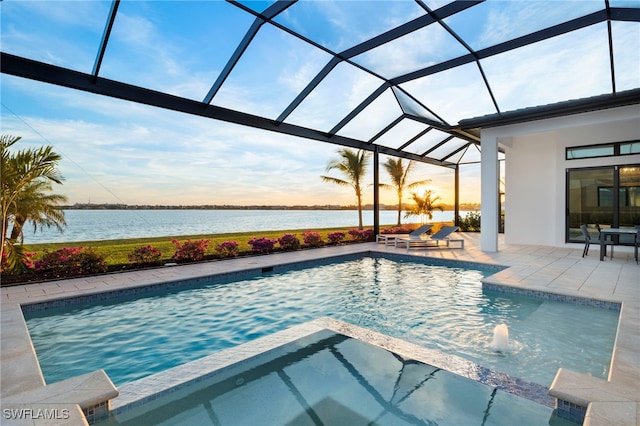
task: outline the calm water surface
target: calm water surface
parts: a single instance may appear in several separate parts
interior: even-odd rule
[[[68,242],[136,238],[261,231],[345,227],[356,227],[358,223],[357,211],[349,210],[64,210],[67,226],[62,234],[54,228],[41,230],[34,233],[32,228],[25,227],[24,238],[26,244],[33,244],[55,242]],[[397,211],[380,211],[380,224],[385,225],[395,224],[397,220]],[[449,221],[454,219],[454,211],[435,211],[433,221]],[[365,226],[373,226],[373,211],[363,211],[363,221]],[[413,216],[407,221],[418,222],[420,218]],[[461,212],[462,217],[466,212]]]
[[[50,311],[25,313],[28,328],[45,378],[48,383],[104,368],[116,385],[128,382],[319,317],[328,316],[448,353],[453,354],[549,387],[559,367],[603,378],[607,377],[619,312],[518,296],[482,291],[480,280],[488,271],[432,266],[410,261],[394,261],[382,258],[363,258],[355,260],[261,276],[235,282],[214,282],[200,287],[134,299],[107,301]],[[509,327],[509,349],[499,354],[491,346],[494,326],[502,323]]]

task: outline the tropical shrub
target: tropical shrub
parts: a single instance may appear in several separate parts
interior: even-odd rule
[[[301,244],[299,239],[293,234],[285,234],[277,240],[281,248],[285,250],[296,250],[300,249]]]
[[[129,254],[128,258],[130,262],[136,264],[140,264],[151,265],[159,262],[161,258],[162,254],[160,250],[150,245],[147,245],[136,248]]]
[[[216,250],[221,257],[234,257],[238,256],[238,243],[235,241],[225,241],[217,245]]]
[[[23,229],[27,223],[32,223],[35,229],[54,226],[61,232],[65,224],[64,213],[57,206],[67,200],[65,196],[52,193],[54,183],[61,185],[64,179],[58,169],[58,162],[63,158],[53,151],[53,147],[25,148],[15,151],[10,149],[22,138],[5,134],[0,136],[0,166],[2,187],[0,201],[0,210],[2,214],[0,238],[0,259],[4,259],[5,264],[3,270],[18,273],[31,261],[25,257],[24,250],[20,243],[23,239]],[[3,255],[8,250],[8,257]]]
[[[251,247],[252,251],[262,253],[266,253],[274,249],[275,244],[278,240],[273,239],[273,240],[266,237],[259,238],[254,238],[248,241],[248,243]]]
[[[407,234],[413,231],[414,227],[413,226],[405,225],[400,225],[402,226],[397,226],[383,229],[380,234]]]
[[[0,263],[0,272],[12,274],[16,275],[27,272],[33,269],[35,264],[33,258],[38,253],[34,252],[28,252],[24,251],[22,245],[18,244],[14,244],[9,246],[3,251]]]
[[[172,258],[173,259],[179,261],[193,261],[202,260],[210,242],[210,239],[203,239],[196,241],[187,240],[183,243],[180,243],[177,239],[172,239],[172,243],[176,246],[176,250]]]
[[[336,232],[329,233],[327,236],[330,243],[335,244],[341,244],[341,243],[344,239],[346,237],[346,233],[341,231],[334,231]]]
[[[42,257],[34,263],[34,270],[47,276],[61,277],[91,274],[105,272],[107,268],[104,261],[104,257],[98,254],[90,248],[78,247],[65,247],[52,252],[45,251]]]
[[[374,234],[373,229],[360,230],[355,228],[348,230],[349,235],[350,235],[352,240],[358,242],[363,242],[372,241],[373,239]]]
[[[480,213],[476,212],[468,212],[463,219],[459,215],[459,221],[460,231],[467,232],[479,232],[481,227],[481,218]]]
[[[360,237],[360,230],[356,228],[353,228],[348,230],[348,233],[353,241],[358,241]]]
[[[322,235],[318,232],[312,231],[305,231],[303,234],[303,238],[304,244],[310,247],[319,247],[323,245]]]
[[[366,229],[362,231],[362,241],[364,241],[369,242],[374,241],[375,237],[374,231],[371,227],[370,229]]]

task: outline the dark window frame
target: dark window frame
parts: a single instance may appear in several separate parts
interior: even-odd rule
[[[592,170],[592,171],[609,169],[613,169],[613,188],[618,188],[618,191],[612,191],[613,212],[612,227],[618,227],[620,218],[620,208],[629,206],[630,200],[627,198],[624,205],[620,205],[620,190],[624,189],[624,193],[625,197],[629,197],[628,186],[620,186],[620,169],[630,167],[640,167],[639,163],[628,163],[630,164],[607,165],[585,167],[565,168],[565,243],[583,243],[584,239],[571,239],[570,230],[570,173],[576,171],[583,171]],[[600,204],[600,196],[599,189],[605,186],[598,186],[598,204]]]

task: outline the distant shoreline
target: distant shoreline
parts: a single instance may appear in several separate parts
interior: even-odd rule
[[[357,210],[357,206],[325,205],[294,205],[290,206],[284,205],[137,205],[115,204],[77,204],[60,206],[58,208],[62,210]],[[469,211],[480,210],[480,205],[471,203],[460,204],[460,210]],[[397,210],[397,205],[388,205],[380,204],[380,210]],[[444,211],[453,211],[455,206],[449,205],[442,205]],[[368,204],[363,206],[363,210],[373,210],[373,205]],[[405,205],[402,210],[406,209]]]

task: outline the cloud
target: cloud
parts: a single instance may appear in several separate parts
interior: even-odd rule
[[[485,59],[482,64],[501,111],[507,111],[520,108],[547,104],[564,100],[581,98],[609,92],[611,91],[606,24],[602,23],[564,35]]]
[[[637,46],[640,39],[640,24],[632,22],[612,22],[613,45],[616,85],[616,90],[621,91],[640,87],[640,51]]]
[[[44,62],[87,72],[91,71],[109,7],[104,2],[62,2],[16,1],[14,2],[2,2],[2,18],[0,24],[2,31],[2,50]]]
[[[279,196],[278,203],[315,203],[325,198],[347,201],[350,197],[321,182],[319,177],[336,147],[329,145],[225,123],[144,107],[133,115],[125,108],[119,120],[103,123],[90,122],[79,119],[51,119],[34,116],[22,117],[29,125],[9,116],[3,118],[4,131],[24,136],[24,141],[33,145],[52,144],[64,157],[60,166],[67,179],[63,189],[72,200],[83,201],[90,198],[96,202],[157,203],[197,203],[205,202],[194,197],[208,193],[206,199],[229,204],[244,202],[274,204],[274,194]],[[118,109],[113,105],[109,110],[112,114]],[[114,103],[127,104],[117,100],[109,100]],[[336,191],[337,197],[329,196]]]
[[[466,54],[468,51],[458,42],[440,25],[434,23],[355,57],[355,61],[371,68],[381,75],[389,79],[423,68],[433,65],[442,61]]]
[[[367,141],[374,137],[379,131],[383,129],[391,122],[403,113],[390,89],[388,89],[368,106],[342,129],[338,133],[339,135]]]
[[[355,204],[355,197],[351,188],[344,188],[322,182],[320,178],[329,159],[334,157],[338,146],[286,136],[205,119],[174,114],[169,114],[152,126],[139,116],[131,117],[129,122],[122,119],[116,123],[98,123],[79,120],[55,120],[39,117],[23,117],[38,134],[15,118],[2,116],[4,129],[23,136],[25,141],[33,145],[52,144],[64,157],[61,163],[62,172],[68,178],[60,191],[68,196],[71,202],[103,202],[137,204]],[[452,185],[451,172],[432,166],[423,171],[417,168],[416,181],[426,175],[437,180],[441,174],[447,175],[438,187],[438,193],[446,194],[446,187]],[[395,197],[392,191],[382,191],[382,203],[395,203]],[[365,194],[365,202],[372,202],[373,191],[368,187]],[[371,172],[365,181],[372,182]]]
[[[516,2],[512,1],[488,2],[484,7],[487,17],[481,21],[476,21],[476,26],[479,22],[483,26],[478,34],[478,38],[471,44],[485,47],[493,45],[561,23],[570,19],[576,18],[603,9],[603,2],[597,1],[574,1],[567,0],[554,2],[542,1]]]
[[[43,20],[48,23],[60,26],[70,26],[82,27],[91,29],[97,26],[100,33],[103,28],[109,7],[108,3],[98,2],[74,1],[68,2],[56,2],[56,3],[40,1],[18,1],[7,4],[3,4],[3,14],[8,13],[24,17],[27,16],[31,19]],[[9,12],[6,8],[10,8]]]
[[[347,63],[340,63],[332,71],[308,97],[293,112],[286,121],[290,123],[325,131],[329,131],[337,124],[354,108],[382,84],[382,80],[374,77]]]
[[[476,63],[471,63],[405,83],[400,85],[410,93],[422,94],[417,99],[450,124],[456,124],[462,119],[496,112],[485,84]]]
[[[101,70],[101,76],[116,79],[122,79],[129,83],[158,90],[163,90],[173,94],[189,97],[196,94],[184,90],[195,85],[179,58],[181,54],[181,48],[161,32],[152,21],[143,16],[120,11],[117,16]],[[203,97],[207,89],[200,84],[196,84],[200,91],[197,95]]]

